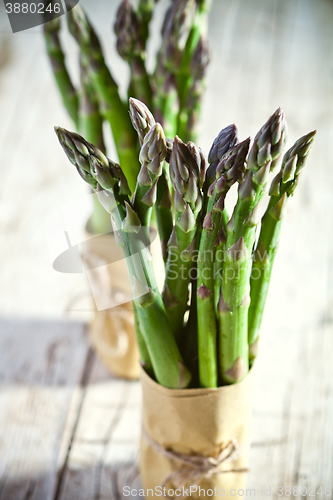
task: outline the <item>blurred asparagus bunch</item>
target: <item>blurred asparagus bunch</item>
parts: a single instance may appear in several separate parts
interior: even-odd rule
[[[131,5],[130,0],[121,0],[118,10],[114,28],[117,39],[116,45],[119,55],[128,63],[130,71],[130,80],[128,88],[128,97],[134,97],[145,103],[156,116],[166,132],[167,138],[173,138],[177,133],[184,141],[195,140],[202,96],[205,86],[205,74],[208,61],[207,22],[210,0],[173,0],[165,15],[162,31],[162,42],[156,58],[156,67],[153,73],[149,74],[146,67],[146,47],[149,36],[149,26],[157,0],[139,0],[136,9]],[[133,193],[140,168],[138,160],[139,143],[128,116],[127,105],[120,97],[116,81],[112,75],[111,69],[106,65],[100,41],[84,10],[78,5],[67,13],[67,21],[69,30],[79,46],[80,78],[79,88],[75,88],[65,64],[65,54],[60,40],[61,28],[60,17],[44,23],[44,35],[48,54],[63,103],[77,131],[104,152],[103,121],[109,122],[120,163],[128,181],[129,188]],[[96,205],[97,214],[91,220],[94,232],[102,232],[108,220]]]
[[[191,141],[185,143],[176,135],[172,142],[166,140],[163,128],[143,102],[130,98],[130,116],[141,146],[139,157],[141,167],[132,196],[123,169],[104,155],[101,150],[77,134],[56,127],[57,136],[69,159],[81,176],[98,194],[100,201],[111,216],[118,240],[126,255],[132,285],[137,334],[142,363],[146,371],[162,385],[173,388],[193,386],[212,387],[239,382],[245,377],[256,355],[260,327],[282,221],[288,198],[293,195],[313,142],[315,131],[303,136],[282,157],[287,138],[286,122],[283,110],[279,108],[259,130],[252,143],[249,138],[239,143],[236,125],[224,128],[214,140],[207,159],[201,149]],[[158,292],[149,249],[148,229],[153,211],[155,211],[162,243],[166,277],[163,292]],[[225,206],[226,195],[234,184],[238,185],[238,196],[232,215],[228,215]],[[271,181],[271,174],[276,168],[280,170]],[[262,205],[266,194],[269,199],[267,206]]]

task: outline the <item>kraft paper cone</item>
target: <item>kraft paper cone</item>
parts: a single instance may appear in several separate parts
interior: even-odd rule
[[[238,491],[246,488],[246,484],[251,425],[253,390],[253,368],[242,383],[211,389],[167,389],[155,382],[141,368],[141,376],[143,395],[143,427],[141,443],[140,464],[142,486],[145,492],[149,489],[148,497],[158,498],[155,488],[165,485],[167,496],[178,498],[183,496],[183,482],[191,498],[201,498],[206,495],[216,498],[229,495],[236,499],[243,497],[242,492],[238,495]],[[166,450],[191,457],[196,461],[205,460],[206,472],[198,474],[198,469],[191,467],[162,451]],[[221,454],[224,459],[215,469],[204,457],[216,459]],[[176,495],[172,495],[172,489],[181,488]],[[199,496],[199,487],[203,488]],[[193,487],[190,493],[189,486]]]
[[[121,291],[126,295],[127,301],[131,299],[131,285],[126,264],[122,250],[116,243],[115,236],[111,233],[94,236],[87,232],[87,239],[80,247],[89,280],[97,277],[100,282],[101,290],[101,295],[109,296],[112,290],[117,290]]]
[[[130,302],[106,311],[96,311],[94,319],[90,327],[90,340],[96,352],[110,371],[115,375],[123,378],[136,379],[139,377],[140,365],[140,357],[137,344],[132,304]]]

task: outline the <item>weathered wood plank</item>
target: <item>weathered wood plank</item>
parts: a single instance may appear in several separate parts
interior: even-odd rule
[[[103,480],[105,476],[103,470],[106,464],[111,475],[114,473],[114,465],[130,463],[135,457],[138,447],[138,428],[140,416],[140,408],[138,395],[140,388],[137,382],[132,383],[127,381],[113,378],[105,381],[103,375],[105,370],[96,359],[92,370],[83,405],[78,426],[76,430],[68,460],[66,472],[63,479],[59,500],[75,498],[80,494],[80,499],[99,498],[101,490],[106,487]],[[117,450],[111,452],[111,458],[109,458],[110,446],[118,442]],[[111,488],[110,474],[107,483]],[[133,453],[128,454],[129,444]],[[129,415],[132,417],[129,422]]]
[[[57,475],[64,462],[71,438],[73,421],[67,423],[68,432],[64,436],[67,443],[61,447],[64,432],[71,407],[71,414],[78,415],[80,398],[78,393],[87,358],[88,348],[85,337],[85,329],[84,324],[54,321],[2,319],[0,323],[0,426],[1,430],[0,445],[0,500],[22,500],[27,498],[35,500],[52,500],[57,483]]]

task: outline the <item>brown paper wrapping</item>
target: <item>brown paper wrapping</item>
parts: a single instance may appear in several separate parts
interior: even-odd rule
[[[184,466],[177,460],[171,459],[155,449],[149,441],[151,440],[164,448],[181,454],[214,457],[218,456],[222,449],[232,442],[238,446],[238,457],[233,456],[231,460],[224,461],[218,466],[219,471],[247,469],[250,438],[253,394],[253,368],[242,383],[212,389],[167,389],[155,382],[141,369],[141,376],[143,395],[143,428],[141,441],[140,464],[142,486],[144,490],[153,489],[154,495],[149,491],[149,497],[158,498],[155,494],[155,487],[163,485],[167,477],[175,470]],[[215,498],[222,497],[218,490],[224,490],[225,494],[237,499],[245,495],[236,493],[246,487],[247,472],[222,472],[187,483],[185,487],[198,486],[198,492],[192,491],[191,498],[202,498],[204,494],[199,495],[199,486],[205,490],[217,488]],[[166,492],[182,485],[178,476],[175,481],[172,477],[165,485]]]
[[[91,343],[97,353],[112,374],[123,378],[136,379],[139,377],[140,363],[140,358],[137,343],[132,305],[130,302],[105,311],[96,311],[95,315],[89,330]]]
[[[86,231],[87,239],[80,247],[83,258],[89,269],[98,270],[98,266],[103,266],[103,271],[106,270],[104,277],[102,273],[98,273],[98,280],[103,279],[104,283],[100,283],[102,294],[109,294],[112,290],[119,290],[127,294],[129,301],[131,296],[131,286],[126,264],[121,247],[116,244],[115,238],[112,233],[95,236]]]
[[[94,317],[89,329],[91,343],[97,353],[112,374],[123,378],[138,379],[140,371],[140,357],[136,337],[133,310],[131,300],[131,286],[127,268],[121,248],[117,245],[113,234],[94,236],[86,230],[87,239],[80,247],[82,257],[89,274],[89,280],[93,290],[94,299],[99,306],[105,304],[106,308],[95,311]],[[163,281],[164,266],[160,252],[159,241],[157,237],[151,244],[151,251],[156,264],[155,274],[160,285]],[[113,300],[115,304],[124,303],[110,307]]]

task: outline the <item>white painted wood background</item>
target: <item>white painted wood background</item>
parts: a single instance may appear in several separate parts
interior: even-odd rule
[[[0,500],[101,500],[122,498],[122,485],[137,481],[137,458],[140,427],[140,385],[111,378],[89,348],[85,324],[91,316],[86,303],[75,310],[66,311],[72,298],[90,289],[83,275],[58,273],[53,270],[46,243],[45,222],[49,214],[86,193],[86,188],[64,157],[53,132],[55,123],[71,129],[71,124],[60,104],[46,57],[39,29],[11,35],[3,7],[0,3],[0,149],[1,153],[0,214],[0,380]],[[207,150],[220,129],[233,121],[238,125],[241,139],[253,134],[280,104],[285,110],[289,125],[289,146],[301,135],[315,128],[319,133],[295,198],[290,201],[267,304],[258,366],[249,480],[248,488],[255,488],[260,499],[262,487],[271,488],[272,497],[277,499],[277,487],[301,485],[316,488],[333,486],[333,164],[333,1],[327,0],[214,0],[210,21],[210,38],[212,54],[207,94],[204,102],[201,145]],[[102,35],[107,57],[120,84],[128,77],[126,67],[115,54],[110,28],[118,1],[82,0]],[[70,65],[75,67],[74,44],[66,35],[64,39],[71,52]],[[158,19],[166,3],[161,1],[158,8]],[[157,18],[153,38],[157,37]]]

